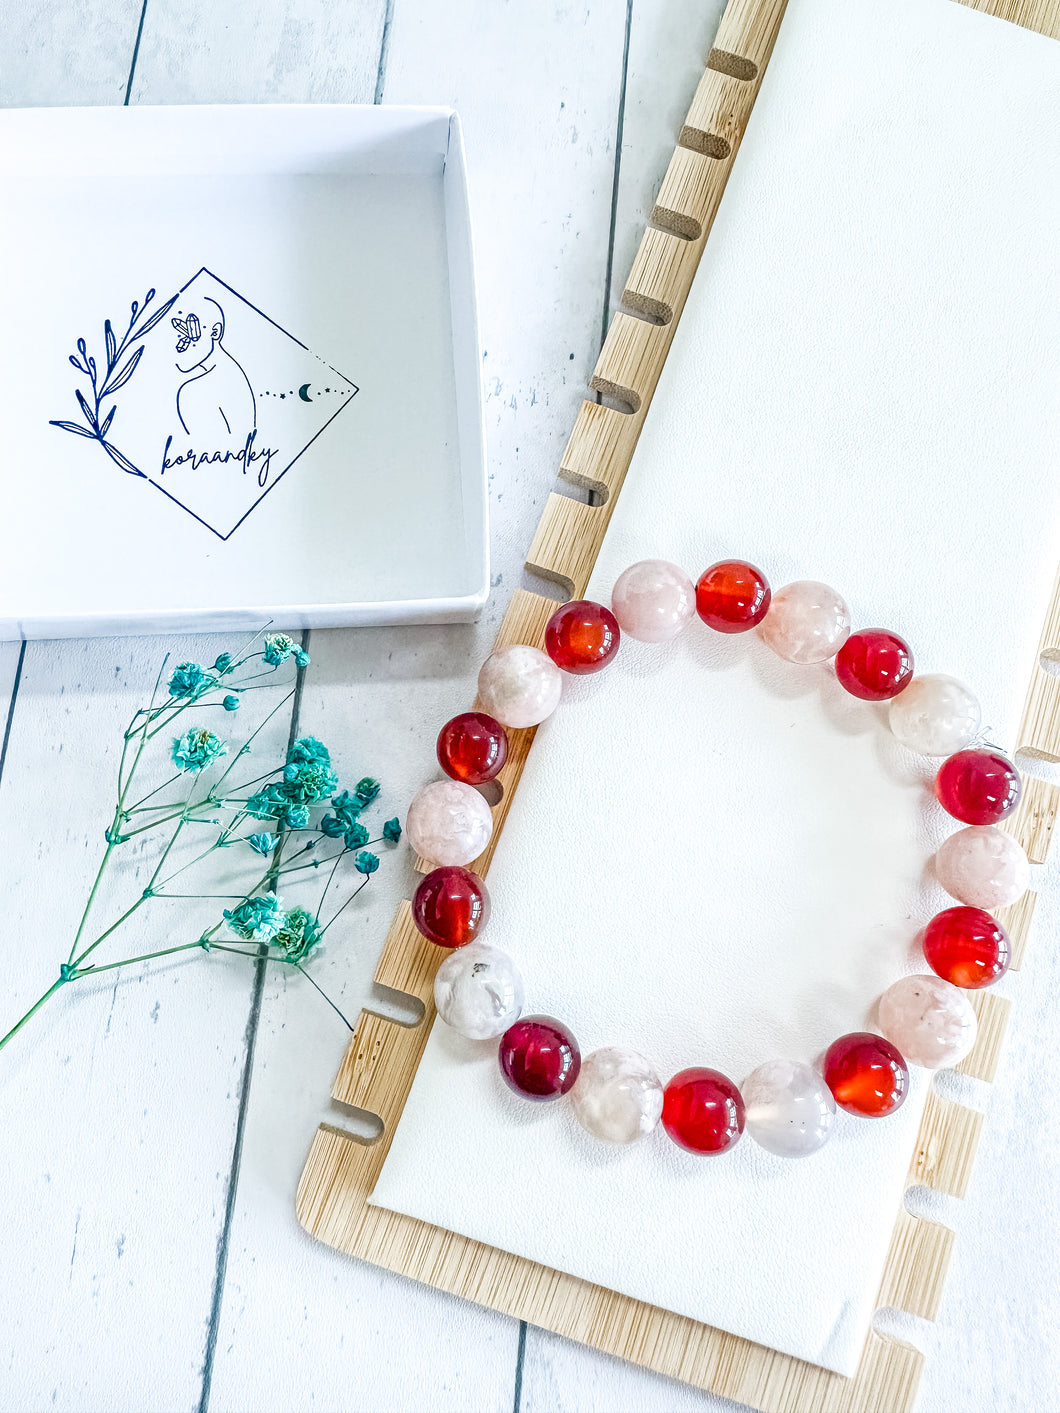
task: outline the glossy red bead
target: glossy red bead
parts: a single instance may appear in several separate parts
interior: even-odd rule
[[[581,1066],[581,1054],[577,1041],[568,1027],[558,1020],[543,1014],[518,1019],[501,1037],[498,1056],[502,1076],[510,1087],[523,1097],[535,1100],[555,1099],[568,1092],[576,1082]]]
[[[1007,972],[1011,957],[1010,943],[1006,932],[991,914],[982,909],[966,906],[958,906],[941,911],[928,925],[923,936],[923,949],[926,960],[936,974],[953,985],[967,989],[980,989],[990,985]]]
[[[485,927],[490,915],[490,900],[484,881],[468,869],[457,866],[443,866],[435,869],[424,877],[417,888],[412,901],[413,918],[418,931],[431,942],[446,948],[462,947],[478,937]]]
[[[453,718],[442,727],[437,740],[437,757],[442,769],[453,779],[472,785],[482,784],[494,779],[505,763],[508,751],[508,741],[505,728],[490,715],[480,712],[465,712]]]
[[[840,1037],[826,1051],[822,1068],[824,1078],[838,1105],[852,1114],[867,1117],[883,1117],[895,1111],[903,1102],[908,1091],[909,1077],[906,1062],[896,1047],[881,1036],[866,1032],[856,1032]]]
[[[677,1145],[697,1154],[716,1154],[728,1151],[740,1138],[744,1130],[745,1108],[738,1087],[720,1071],[707,1068],[689,1068],[678,1073],[668,1083],[664,1092],[662,1123],[669,1136]]]
[[[950,815],[966,824],[979,825],[994,825],[1014,811],[1021,795],[1021,778],[1015,767],[1001,754],[989,750],[972,748],[958,752],[943,762],[936,777],[935,792],[940,803]]]
[[[751,563],[730,559],[716,563],[703,572],[696,585],[696,608],[700,618],[712,628],[722,633],[737,633],[752,629],[766,616],[771,598],[771,589],[763,573]]]
[[[573,674],[595,673],[607,665],[618,650],[621,635],[617,618],[607,607],[587,600],[569,602],[554,613],[546,626],[545,643],[546,652],[558,668]]]
[[[881,701],[893,698],[906,688],[912,679],[914,666],[912,653],[907,643],[896,634],[883,629],[868,629],[851,634],[834,658],[836,675],[843,687],[854,696],[864,700]]]

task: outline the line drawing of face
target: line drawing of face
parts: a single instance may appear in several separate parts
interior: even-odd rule
[[[223,345],[225,326],[224,311],[215,299],[204,297],[200,313],[195,311],[181,312],[169,322],[177,333],[175,366],[186,378],[176,390],[176,411],[182,427],[189,435],[209,439],[215,447],[230,437],[244,438],[256,428],[256,402],[251,383],[242,366]]]
[[[208,317],[212,311],[204,310],[205,324],[193,310],[182,319],[174,317],[170,322],[178,334],[176,345],[176,366],[180,372],[188,373],[208,360],[222,339],[224,332],[224,318],[222,309],[212,299],[206,298],[203,303],[215,306],[216,315],[212,320]]]

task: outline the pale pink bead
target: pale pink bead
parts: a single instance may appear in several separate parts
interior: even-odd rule
[[[958,831],[945,840],[935,857],[936,874],[942,887],[957,900],[969,906],[988,909],[1005,906],[1019,900],[1029,884],[1029,866],[1025,852],[1015,840],[993,826],[971,826]]]
[[[553,713],[560,700],[563,674],[545,653],[536,648],[524,645],[514,645],[494,652],[485,661],[478,675],[478,694],[484,710],[505,726],[515,728],[535,727]]]
[[[896,1046],[908,1062],[932,1069],[953,1066],[970,1053],[977,1035],[977,1020],[975,1012],[963,991],[941,978],[931,975],[904,976],[884,992],[879,1001],[879,1027],[886,1039]]]
[[[691,580],[680,567],[664,560],[648,559],[631,565],[616,580],[612,593],[612,608],[623,633],[636,640],[644,642],[663,642],[674,638],[693,617],[695,610],[695,589]]]
[[[761,638],[778,656],[793,663],[806,664],[821,662],[832,658],[844,644],[850,633],[852,620],[846,603],[834,589],[815,581],[796,581],[774,592],[767,614],[756,630]]]
[[[442,866],[463,866],[477,858],[489,843],[493,826],[492,813],[484,797],[470,785],[446,779],[423,786],[412,799],[406,815],[405,828],[409,843],[427,862]]]

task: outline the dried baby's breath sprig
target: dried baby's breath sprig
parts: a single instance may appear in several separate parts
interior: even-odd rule
[[[206,725],[186,726],[181,717],[189,711],[235,712],[247,692],[277,684],[276,672],[292,659],[296,674],[310,665],[309,653],[287,634],[257,635],[237,653],[221,653],[210,668],[194,662],[181,662],[165,677],[167,663],[163,661],[149,706],[138,709],[124,733],[113,815],[104,832],[105,850],[65,962],[60,964],[58,978],[0,1040],[2,1049],[60,989],[83,978],[136,963],[193,951],[284,963],[303,974],[349,1026],[348,1021],[302,966],[319,951],[326,932],[377,871],[380,859],[366,845],[398,844],[402,831],[398,819],[387,820],[375,840],[359,816],[375,802],[381,787],[372,777],[363,777],[351,791],[341,790],[327,747],[311,735],[294,740],[281,763],[238,785],[225,783],[267,723],[294,695],[289,690],[237,749]],[[194,940],[118,961],[88,960],[135,914],[150,903],[171,898],[218,898],[231,902]],[[89,941],[89,924],[115,851],[137,836],[158,833],[158,857],[148,882],[109,926]],[[219,850],[240,846],[268,861],[265,873],[243,894],[174,892],[187,886],[196,869]],[[160,734],[170,739],[169,758],[177,773],[137,800],[133,784]],[[286,906],[276,885],[296,885],[325,864],[329,870],[314,911],[298,903]],[[188,826],[206,826],[211,841],[188,862],[165,872],[174,846]],[[348,858],[358,883],[325,922],[321,914],[334,880]],[[270,829],[253,828],[255,822],[270,822]]]

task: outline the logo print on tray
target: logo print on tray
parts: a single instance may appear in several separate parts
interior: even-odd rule
[[[51,425],[98,444],[113,464],[129,475],[148,481],[220,538],[227,539],[358,392],[357,386],[204,267],[169,300],[160,302],[154,289],[130,305],[131,315],[123,336],[106,319],[98,358],[82,337],[69,361],[77,371],[79,421],[53,419]]]

